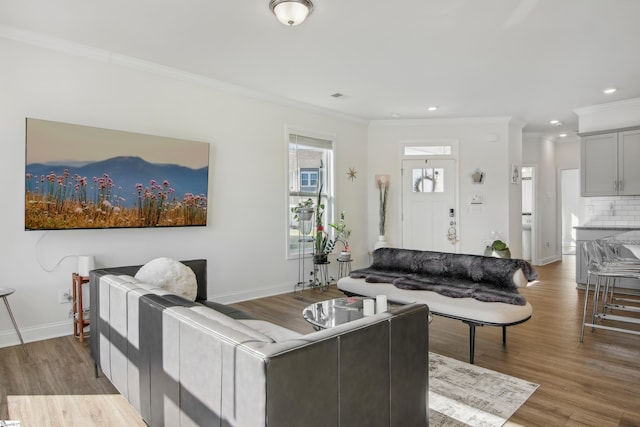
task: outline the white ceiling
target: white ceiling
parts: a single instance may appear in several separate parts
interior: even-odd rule
[[[172,67],[276,97],[367,120],[390,119],[395,112],[400,119],[421,118],[511,116],[527,123],[525,132],[574,134],[577,129],[575,108],[640,97],[640,0],[314,0],[315,10],[303,25],[289,28],[279,23],[269,10],[267,0],[1,0],[0,25],[6,31],[20,30],[70,41]],[[601,91],[610,85],[619,89],[615,94],[604,96]],[[553,118],[566,123],[560,128],[548,123]],[[427,112],[429,105],[439,105],[437,112]],[[345,95],[341,98],[330,97],[337,92]]]

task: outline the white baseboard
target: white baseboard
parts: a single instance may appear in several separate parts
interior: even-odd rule
[[[230,304],[254,299],[277,295],[294,291],[294,283],[287,283],[265,288],[256,288],[254,289],[236,293],[209,295],[207,299],[223,304]]]
[[[25,343],[39,341],[73,334],[73,323],[72,319],[64,321],[24,328],[19,327],[22,336]],[[20,343],[18,336],[12,327],[0,332],[0,348],[21,344]]]
[[[559,257],[556,255],[550,257],[538,260],[538,262],[534,265],[539,265],[541,266],[549,264],[554,262],[561,261],[562,261],[562,257],[561,256]]]
[[[293,292],[294,288],[294,283],[286,283],[266,288],[257,288],[241,292],[208,296],[210,300],[223,304],[230,304],[260,298]],[[73,326],[72,319],[61,322],[48,324],[27,328],[20,328],[21,333],[25,342],[31,342],[54,338],[73,334]],[[16,345],[20,344],[18,337],[13,328],[0,331],[0,348]]]

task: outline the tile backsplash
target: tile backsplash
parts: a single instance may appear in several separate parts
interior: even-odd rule
[[[606,197],[586,197],[581,199],[581,203],[583,208],[583,225],[612,226],[640,226],[640,196],[608,196]]]

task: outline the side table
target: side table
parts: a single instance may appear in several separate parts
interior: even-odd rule
[[[90,324],[89,319],[84,319],[83,302],[83,287],[82,285],[89,282],[89,277],[80,275],[76,273],[72,273],[72,294],[73,314],[74,336],[79,337],[80,342],[83,342],[84,338],[84,328]]]
[[[314,270],[313,275],[314,277],[312,287],[317,287],[323,292],[328,289],[329,283],[328,265],[331,263],[327,261],[325,262],[314,262]]]
[[[338,265],[338,278],[341,278],[350,274],[351,272],[351,264],[352,260],[350,259],[346,260],[342,260],[339,258],[337,259]]]

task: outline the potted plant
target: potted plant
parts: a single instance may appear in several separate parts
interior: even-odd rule
[[[325,210],[325,206],[322,200],[322,191],[323,185],[321,184],[318,190],[315,208],[316,233],[314,241],[314,263],[319,264],[326,263],[328,254],[332,251],[335,245],[335,239],[330,239],[324,227],[323,218]]]
[[[389,179],[388,175],[376,175],[376,187],[379,192],[379,232],[378,241],[376,242],[374,247],[375,249],[388,246],[385,237],[385,233],[386,213],[387,203],[389,188]]]
[[[314,211],[313,206],[313,201],[310,197],[309,199],[299,201],[297,205],[291,208],[291,212],[294,213],[294,220],[299,221],[307,221],[311,220]]]
[[[509,249],[506,243],[498,239],[494,241],[489,245],[485,248],[484,256],[492,256],[500,258],[511,258],[511,254]]]
[[[347,228],[345,221],[345,213],[346,212],[342,211],[338,223],[329,224],[336,232],[335,241],[340,241],[344,245],[344,249],[338,258],[338,260],[343,261],[349,261],[351,255],[348,240],[351,234],[351,230]]]

